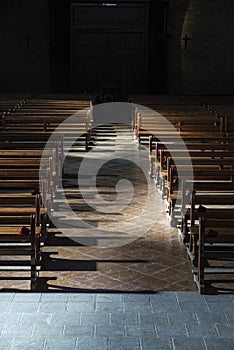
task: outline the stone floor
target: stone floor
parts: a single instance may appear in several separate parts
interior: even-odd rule
[[[2,293],[0,301],[0,348],[10,350],[120,350],[234,350],[234,300],[233,295],[213,295],[202,296],[195,292],[160,292],[155,294],[109,293],[13,293]]]

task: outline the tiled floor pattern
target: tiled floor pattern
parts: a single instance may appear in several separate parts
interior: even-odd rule
[[[144,294],[118,293],[114,294],[86,293],[30,293],[1,293],[0,308],[0,349],[17,350],[144,350],[234,350],[234,297],[230,295],[202,296],[195,292],[161,292],[153,294]]]

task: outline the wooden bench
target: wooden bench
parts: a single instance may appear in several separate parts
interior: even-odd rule
[[[233,209],[220,209],[215,212],[209,209],[199,215],[199,227],[197,228],[199,237],[198,252],[198,267],[194,274],[195,281],[201,294],[205,294],[209,292],[214,292],[215,288],[212,288],[212,283],[233,283],[233,278],[227,278],[227,276],[233,276],[234,268],[233,264],[234,260],[234,224]],[[219,277],[221,274],[221,280]]]
[[[201,114],[199,121],[197,117],[196,123],[192,123],[192,119],[191,115],[186,119],[181,117],[167,118],[165,121],[160,117],[158,121],[151,118],[146,118],[138,117],[137,123],[135,127],[135,135],[139,142],[145,144],[149,145],[149,136],[153,135],[156,137],[160,138],[167,135],[170,136],[174,134],[175,136],[178,132],[183,138],[183,135],[187,135],[189,132],[194,134],[195,132],[200,133],[209,130],[215,133],[215,132],[220,133],[220,122],[212,118],[205,118]]]
[[[200,152],[209,151],[213,152],[224,151],[234,151],[234,141],[233,137],[228,137],[218,134],[214,134],[212,137],[212,133],[207,133],[205,139],[197,134],[195,134],[192,138],[192,134],[183,136],[183,139],[178,136],[172,137],[169,135],[167,139],[164,137],[160,140],[154,136],[151,136],[149,142],[149,157],[150,173],[151,177],[156,177],[156,170],[160,163],[161,152],[165,151],[171,152],[173,155],[177,150],[183,152],[188,155],[188,152],[193,151],[202,151]]]
[[[25,98],[21,96],[14,96],[0,95],[0,113],[4,114],[10,112],[8,111],[13,111],[22,106],[26,103],[26,98]]]
[[[169,151],[164,149],[160,149],[159,160],[157,156],[154,166],[154,176],[156,179],[156,185],[160,184],[164,197],[166,194],[166,190],[168,187],[169,192],[173,190],[173,181],[171,184],[170,181],[171,177],[170,172],[172,167],[185,166],[192,171],[192,167],[197,166],[201,166],[210,167],[215,166],[224,168],[231,167],[234,160],[234,152],[229,152],[226,150],[217,152],[205,151],[198,151],[190,150],[189,153],[186,149],[182,150],[173,150]],[[173,172],[173,177],[177,176]]]
[[[36,225],[35,214],[29,214],[25,211],[21,216],[17,216],[13,213],[7,213],[7,216],[0,216],[0,251],[1,255],[0,266],[0,270],[5,272],[14,271],[16,273],[20,271],[29,272],[29,276],[21,277],[19,278],[22,279],[30,280],[30,288],[32,291],[36,291],[39,274],[41,263],[41,248],[42,244],[41,239],[41,228]],[[3,278],[7,279],[6,272]],[[13,259],[9,258],[13,256]]]
[[[9,138],[10,134],[15,134],[15,140],[17,140],[17,134],[24,133],[26,140],[27,138],[26,134],[30,134],[34,136],[35,140],[42,135],[41,140],[44,136],[49,139],[53,132],[55,137],[57,137],[60,135],[63,137],[63,143],[67,138],[72,137],[76,140],[76,145],[78,141],[82,142],[85,147],[85,151],[89,149],[89,142],[91,137],[92,127],[92,121],[89,112],[84,112],[82,111],[67,119],[67,115],[52,115],[48,116],[43,114],[44,115],[31,114],[27,115],[23,114],[24,115],[7,116],[2,119],[2,130],[1,134],[5,139]]]
[[[46,234],[48,209],[44,202],[50,201],[57,191],[56,187],[51,191],[51,187],[56,183],[56,177],[61,169],[64,153],[64,139],[73,137],[77,135],[87,139],[85,146],[87,150],[92,122],[92,113],[90,101],[67,101],[67,96],[61,101],[46,96],[25,101],[16,108],[6,109],[1,120],[2,130],[0,134],[1,139],[0,144],[0,249],[4,257],[12,254],[14,263],[2,258],[2,269],[8,271],[14,270],[18,271],[25,270],[30,271],[31,290],[35,290],[40,266],[41,254],[41,239]],[[60,124],[70,116],[71,111],[78,114],[80,124],[75,119],[62,128]],[[25,227],[31,231],[31,235],[24,234],[19,237],[18,233]],[[22,255],[28,256],[28,261],[20,260],[16,262],[16,258]],[[58,127],[59,129],[54,138],[50,137]],[[84,108],[88,109],[90,113],[82,112]],[[31,224],[29,220],[30,215],[32,219]],[[38,188],[42,193],[38,194]]]
[[[225,186],[221,183],[217,183],[213,188],[207,184],[206,191],[198,191],[199,186],[196,186],[196,191],[194,188],[191,198],[188,216],[185,212],[184,216],[186,221],[185,225],[186,225],[188,230],[186,215],[190,219],[189,235],[189,251],[191,254],[193,263],[196,264],[197,262],[197,253],[198,229],[198,222],[200,215],[208,209],[209,209],[209,215],[214,218],[219,216],[219,210],[224,211],[222,210],[227,209],[225,213],[229,215],[229,211],[233,213],[234,207],[234,185],[229,183],[229,186]]]
[[[193,170],[191,173],[191,169],[186,166],[179,166],[179,174],[173,165],[170,169],[170,174],[167,180],[167,196],[168,210],[171,221],[174,226],[181,222],[181,217],[184,213],[185,203],[189,201],[188,196],[186,201],[184,200],[185,196],[185,191],[182,187],[183,181],[191,181],[190,188],[194,187],[193,186],[193,182],[196,181],[197,183],[204,182],[203,186],[209,188],[209,183],[220,182],[230,183],[232,187],[234,172],[232,165],[225,169],[220,169],[219,161],[218,163],[207,167],[204,166],[204,164],[201,166],[193,166]],[[177,220],[175,217],[175,204],[180,205],[180,210],[177,216]]]

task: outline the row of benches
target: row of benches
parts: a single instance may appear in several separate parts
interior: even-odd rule
[[[85,139],[85,147],[87,151],[92,121],[92,101],[88,99],[81,100],[69,99],[65,96],[58,99],[54,96],[42,96],[31,98],[6,96],[0,96],[0,110],[2,111],[0,140],[0,251],[1,255],[0,268],[5,271],[30,271],[31,290],[36,290],[41,263],[41,250],[47,235],[47,229],[50,223],[49,216],[53,209],[53,202],[58,189],[58,178],[61,177],[66,137]],[[61,127],[60,124],[75,113],[79,115]],[[50,137],[57,127],[56,137]]]
[[[147,143],[149,147],[150,172],[167,203],[167,209],[173,225],[179,225],[181,234],[186,245],[193,264],[194,277],[201,293],[205,293],[211,290],[211,280],[217,282],[217,276],[221,274],[228,282],[234,270],[231,269],[234,257],[234,136],[226,128],[224,133],[222,115],[207,107],[214,103],[216,98],[208,97],[208,104],[203,96],[201,104],[198,97],[182,97],[177,99],[168,97],[162,98],[150,96],[150,98],[142,97],[131,98],[136,105],[133,121],[136,137],[140,143]],[[224,96],[223,103],[220,96],[218,103],[226,105],[233,100]],[[146,100],[146,106],[156,110],[156,112],[140,105]]]
[[[65,140],[69,140],[70,145],[72,140],[76,141],[76,146],[81,145],[86,150],[88,151],[91,134],[93,119],[93,109],[91,100],[72,100],[65,97],[58,100],[57,99],[43,97],[25,98],[15,106],[16,100],[11,101],[13,102],[12,108],[4,101],[0,99],[0,110],[5,109],[2,113],[0,124],[0,130],[1,138],[5,141],[10,141],[18,138],[27,139],[29,133],[34,135],[34,139],[40,139],[42,132],[46,138],[49,139],[51,134],[62,135]],[[6,106],[10,107],[6,110]],[[1,101],[3,105],[1,108]]]

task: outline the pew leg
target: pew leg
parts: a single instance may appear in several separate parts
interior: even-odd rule
[[[157,187],[160,186],[160,168],[158,165],[157,168],[154,164],[155,172],[155,183]]]
[[[183,216],[181,222],[181,231],[183,239],[183,243],[186,244],[190,243],[189,242],[189,238],[188,225],[188,218],[186,214],[184,215]]]
[[[88,151],[89,149],[89,140],[90,138],[88,133],[85,137],[85,150]]]
[[[162,199],[164,199],[168,197],[166,182],[166,179],[164,175],[162,178],[161,188],[162,192]]]
[[[155,178],[155,167],[154,162],[151,158],[150,163],[149,172],[150,178]]]
[[[190,250],[192,257],[193,255],[192,262],[193,266],[196,267],[198,266],[198,247],[197,242],[198,238],[197,235],[191,234],[190,235],[190,239],[189,250]]]
[[[199,239],[198,258],[198,279],[200,292],[201,294],[205,294],[206,291],[205,286],[205,270],[204,272],[205,266],[205,256],[204,237],[204,218],[200,218],[199,229]]]

